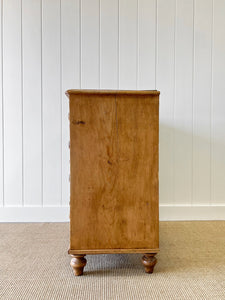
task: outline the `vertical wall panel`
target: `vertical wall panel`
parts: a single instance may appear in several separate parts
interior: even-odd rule
[[[112,89],[116,89],[118,84],[118,1],[105,0],[101,0],[100,5],[100,49],[100,88],[107,89],[107,88]]]
[[[179,204],[190,204],[192,200],[192,99],[192,92],[193,54],[193,1],[179,0],[177,2],[176,13],[175,36],[175,86],[174,109],[174,142],[173,146],[174,160],[174,203]]]
[[[198,203],[205,204],[210,203],[211,185],[211,171],[210,160],[211,112],[211,54],[212,42],[211,38],[212,28],[212,0],[197,0],[195,4],[194,53],[195,62],[194,67],[194,76],[193,121],[194,128],[193,129],[193,203]]]
[[[4,164],[4,156],[3,147],[4,143],[3,136],[3,118],[4,114],[3,109],[3,103],[2,90],[3,92],[2,82],[3,78],[2,77],[2,0],[0,2],[0,207],[3,206],[4,202],[4,168],[3,170]]]
[[[69,205],[69,172],[70,174],[69,165],[69,149],[68,145],[69,141],[69,123],[68,119],[69,107],[69,100],[65,95],[65,91],[69,89],[76,88],[80,88],[80,20],[79,11],[80,13],[79,0],[69,0],[61,2],[61,42],[62,74],[62,92],[62,138],[62,205]]]
[[[162,0],[158,0],[157,15],[157,69],[156,88],[161,91],[160,98],[160,137],[159,158],[160,156],[159,164],[160,200],[160,204],[164,204],[173,203],[174,199],[174,161],[173,157],[174,153],[173,134],[174,119],[173,121],[174,109],[174,63],[175,37],[174,33],[175,27],[175,0],[170,0],[166,1]]]
[[[120,49],[119,54],[119,89],[137,89],[137,53],[138,55],[137,48],[137,32],[138,28],[137,23],[137,0],[120,0],[119,5],[120,3],[119,10],[119,45]]]
[[[225,193],[225,100],[225,86],[224,82],[225,74],[225,43],[224,39],[225,31],[225,1],[221,0],[215,0],[214,3],[214,19],[213,42],[213,96],[212,119],[212,132],[213,136],[212,143],[212,164],[213,200],[214,204],[217,203],[225,203]]]
[[[138,28],[138,72],[137,77],[138,75],[137,89],[155,89],[155,68],[156,52],[155,54],[156,46],[156,42],[155,38],[156,34],[156,0],[139,0],[139,5]]]
[[[225,145],[225,87],[224,83],[225,71],[225,4],[224,0],[38,0],[2,0],[0,8],[0,21],[3,25],[0,34],[1,45],[0,50],[0,156],[0,206],[54,206],[67,205],[69,201],[69,148],[68,100],[64,94],[65,90],[72,88],[155,89],[160,90],[160,204],[171,205],[224,205],[225,184],[225,165],[224,161]]]
[[[22,5],[22,41],[23,73],[23,145],[24,182],[24,205],[41,205],[42,193],[42,174],[41,129],[41,1],[33,0],[23,0]]]
[[[99,58],[99,26],[99,22],[100,0],[91,0],[93,1],[86,0],[82,0],[81,3],[81,52],[81,88],[99,88],[100,75]]]
[[[4,110],[4,174],[5,184],[4,188],[5,196],[5,206],[19,206],[23,204],[22,173],[22,87],[21,82],[22,77],[21,58],[21,1],[5,0],[3,2],[3,88]]]
[[[43,62],[42,71],[43,97],[43,205],[59,205],[61,201],[61,122],[61,91],[60,72],[61,68],[60,51],[60,0],[44,0],[42,8],[42,64]]]

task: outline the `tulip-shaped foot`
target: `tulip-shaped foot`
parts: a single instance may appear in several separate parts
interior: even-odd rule
[[[146,253],[142,258],[142,263],[144,266],[146,274],[147,273],[153,273],[154,268],[155,264],[156,266],[157,260],[154,256],[157,254],[155,253]]]
[[[83,270],[87,262],[87,260],[83,257],[86,255],[79,255],[75,254],[77,255],[71,255],[72,257],[70,264],[73,269],[75,275],[78,276],[83,275]]]

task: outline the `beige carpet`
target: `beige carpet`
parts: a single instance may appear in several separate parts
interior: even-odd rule
[[[145,274],[140,261],[141,255],[131,254],[103,255],[87,256],[88,262],[85,271],[85,275],[80,277],[74,277],[70,265],[69,267],[70,258],[67,254],[69,234],[69,227],[67,223],[56,223],[0,224],[0,299],[8,300],[25,299],[31,300],[36,299],[46,300],[51,299],[97,299],[210,299],[225,299],[225,222],[160,222],[160,252],[154,274]]]

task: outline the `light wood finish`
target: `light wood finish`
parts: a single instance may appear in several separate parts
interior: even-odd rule
[[[70,209],[70,254],[103,253],[131,253],[135,252],[146,253],[155,253],[159,252],[158,219],[158,125],[159,91],[152,91],[70,90],[66,92],[70,99],[70,156],[71,172],[70,176],[71,186]]]
[[[86,95],[88,94],[93,95],[109,95],[107,94],[116,95],[149,95],[147,96],[159,95],[160,93],[159,91],[155,90],[150,90],[152,91],[146,90],[139,90],[141,91],[135,90],[107,90],[101,89],[103,90],[84,89],[80,90],[81,89],[70,89],[72,90],[67,90],[66,93],[67,96],[81,94]]]
[[[146,249],[139,249],[141,248],[135,249],[125,249],[120,248],[116,249],[96,249],[92,250],[92,249],[79,250],[69,249],[68,252],[70,254],[108,254],[125,253],[146,253]],[[148,253],[158,253],[159,251],[160,250],[156,248],[154,249],[148,249]]]

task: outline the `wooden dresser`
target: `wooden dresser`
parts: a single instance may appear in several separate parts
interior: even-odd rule
[[[152,273],[157,261],[155,257],[159,249],[158,174],[159,102],[159,91],[127,91],[105,90],[68,90],[66,93],[69,98],[70,142],[70,248],[68,252],[72,257],[71,262],[75,275],[82,275],[86,262],[85,255],[90,254],[117,253],[143,253],[142,262],[147,273]]]

